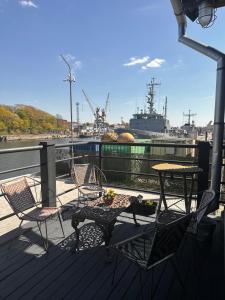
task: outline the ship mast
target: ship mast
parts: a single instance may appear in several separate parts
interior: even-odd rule
[[[168,105],[167,95],[165,99],[165,104],[164,113],[165,121],[167,119],[167,115]]]
[[[188,114],[183,113],[184,118],[185,117],[188,117],[188,123],[186,124],[191,125],[191,117],[193,117],[197,115],[197,114],[192,113],[191,115],[191,111],[190,108]]]
[[[147,84],[148,93],[146,97],[147,99],[149,114],[153,114],[155,113],[154,104],[155,90],[155,86],[158,86],[162,84],[160,83],[155,82],[155,78],[153,77],[151,80],[151,82]]]

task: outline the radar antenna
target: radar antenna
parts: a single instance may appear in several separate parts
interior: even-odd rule
[[[146,97],[147,99],[149,113],[151,114],[155,113],[154,103],[155,91],[155,86],[158,86],[162,84],[160,83],[155,82],[155,78],[153,77],[152,76],[151,82],[147,84],[148,93]]]
[[[184,118],[185,117],[188,117],[188,123],[186,124],[191,125],[191,117],[193,117],[197,115],[198,114],[194,114],[192,113],[191,115],[191,111],[190,108],[188,114],[183,113]]]

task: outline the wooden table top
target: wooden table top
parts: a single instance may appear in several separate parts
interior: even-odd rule
[[[168,163],[160,163],[162,164],[157,164],[152,167],[155,171],[162,172],[166,172],[183,173],[197,173],[202,172],[202,169],[196,166],[192,165],[191,166],[183,165]]]

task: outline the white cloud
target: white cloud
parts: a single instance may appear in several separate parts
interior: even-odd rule
[[[30,7],[37,8],[38,6],[31,0],[20,0],[19,2],[22,7]]]
[[[145,70],[149,68],[159,68],[161,67],[164,62],[165,64],[165,59],[155,58],[156,59],[152,60],[149,62],[144,66],[142,66],[142,69]]]
[[[127,63],[126,63],[122,65],[127,67],[136,65],[140,64],[144,64],[148,62],[150,58],[149,56],[145,56],[141,58],[136,57],[132,57],[128,60],[131,60]]]

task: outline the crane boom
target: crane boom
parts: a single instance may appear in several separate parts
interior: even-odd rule
[[[109,105],[109,99],[110,93],[107,94],[107,95],[105,107],[105,114],[107,114],[107,112]]]
[[[87,102],[88,103],[91,110],[94,116],[96,115],[95,111],[92,104],[91,103],[89,99],[83,89],[82,90],[83,94]]]

